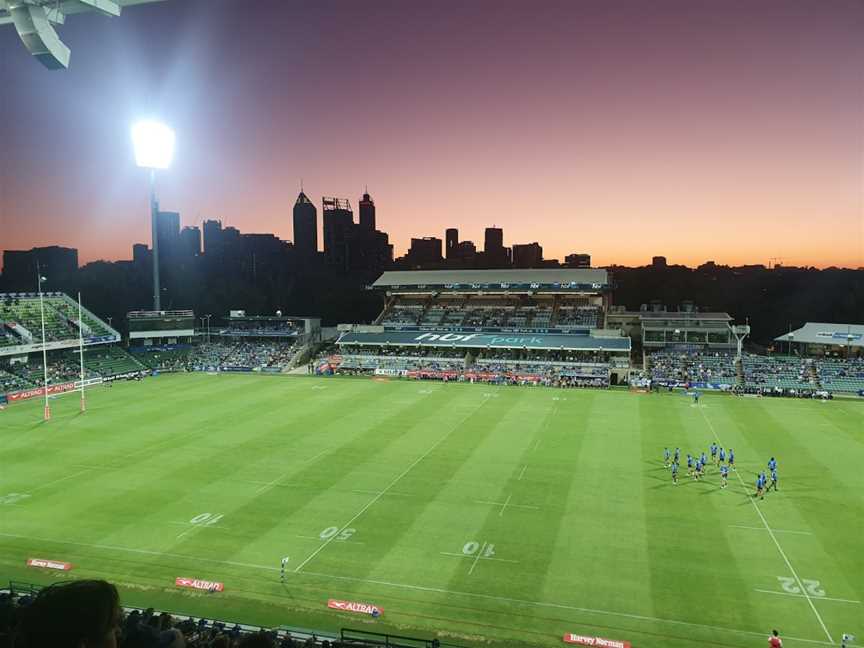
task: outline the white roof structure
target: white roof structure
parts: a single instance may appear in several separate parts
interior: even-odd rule
[[[159,2],[164,0],[0,0],[0,25],[13,24],[28,51],[49,69],[68,69],[71,49],[62,42],[54,26],[65,24],[66,16],[81,13],[94,12],[109,16],[119,16],[123,8],[128,6],[153,2]]]
[[[803,327],[776,337],[774,341],[808,344],[837,345],[844,345],[857,348],[864,348],[864,324],[848,324],[807,322]]]

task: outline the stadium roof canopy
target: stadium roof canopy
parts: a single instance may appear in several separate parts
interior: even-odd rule
[[[637,313],[642,321],[661,320],[677,320],[712,321],[727,322],[733,319],[728,313],[722,312],[701,312],[679,311],[647,311]]]
[[[413,286],[439,287],[485,285],[499,287],[503,284],[512,285],[526,285],[537,284],[543,286],[578,285],[602,287],[608,287],[608,272],[603,269],[578,269],[562,268],[560,269],[539,269],[467,270],[391,271],[383,273],[373,284],[373,288],[397,288]]]
[[[808,344],[835,345],[846,345],[860,348],[864,347],[864,324],[847,324],[829,323],[807,322],[803,327],[776,337],[774,341]]]

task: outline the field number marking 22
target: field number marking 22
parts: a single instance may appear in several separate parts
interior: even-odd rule
[[[219,522],[224,516],[223,514],[215,513],[203,513],[194,517],[190,520],[190,524],[205,526],[213,525]]]
[[[338,527],[333,526],[325,529],[318,536],[323,540],[327,540],[335,536],[335,540],[344,541],[349,539],[356,533],[356,529],[352,528],[347,528],[341,531]]]
[[[822,588],[819,580],[801,579],[801,582],[805,589],[808,595],[816,597],[825,597],[827,592]],[[802,592],[795,578],[791,577],[785,577],[777,576],[778,580],[783,590],[788,593],[793,594],[801,594]]]

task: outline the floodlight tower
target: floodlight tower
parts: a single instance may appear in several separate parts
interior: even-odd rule
[[[155,191],[155,180],[156,170],[163,170],[169,168],[173,158],[175,142],[175,133],[171,128],[157,121],[148,120],[136,123],[132,129],[132,137],[135,150],[136,163],[140,167],[150,169],[150,200],[152,235],[153,295],[153,311],[161,311],[161,302],[159,272],[158,229],[157,223],[158,217],[158,204]]]
[[[730,330],[735,338],[737,343],[737,349],[736,362],[741,362],[742,358],[743,343],[745,338],[750,334],[750,325],[748,323],[744,325],[728,325]]]

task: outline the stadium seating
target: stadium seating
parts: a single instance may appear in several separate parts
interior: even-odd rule
[[[0,295],[0,323],[2,323],[4,345],[27,344],[41,341],[42,309],[38,295]],[[56,293],[51,293],[43,296],[45,321],[45,341],[57,341],[79,338],[78,321],[78,304],[67,296]],[[87,311],[82,311],[82,318],[85,337],[105,336],[113,334],[107,325]]]
[[[729,353],[715,352],[681,351],[666,350],[653,353],[648,357],[650,375],[652,379],[661,383],[676,382],[692,382],[737,385],[738,381],[738,374],[735,356]]]
[[[817,388],[810,361],[805,359],[795,357],[761,356],[747,353],[742,356],[742,362],[743,382],[745,387],[763,389],[813,390]]]
[[[814,367],[818,383],[824,389],[832,393],[839,392],[857,393],[864,389],[864,358],[851,358],[849,359],[823,359],[814,361]]]
[[[287,343],[268,341],[220,341],[220,342],[198,345],[190,350],[186,368],[193,370],[214,370],[226,368],[265,369],[281,370],[290,365],[299,348],[291,343]]]
[[[156,611],[152,608],[122,607],[118,645],[127,646],[209,648],[242,648],[246,646],[273,648],[367,648],[380,645],[400,646],[384,635],[362,631],[343,630],[340,634],[318,633],[309,629],[283,627],[270,629],[233,622]],[[13,583],[8,590],[0,591],[0,648],[12,648],[14,635],[21,609],[31,605],[40,588],[38,586]],[[428,642],[418,639],[411,639],[410,646],[422,646]],[[383,641],[371,643],[359,637],[381,637]],[[460,648],[451,644],[436,644],[447,648]],[[344,641],[341,637],[353,637]]]
[[[124,350],[115,346],[109,346],[96,349],[85,349],[84,358],[85,367],[104,377],[108,377],[146,370],[145,366]]]

